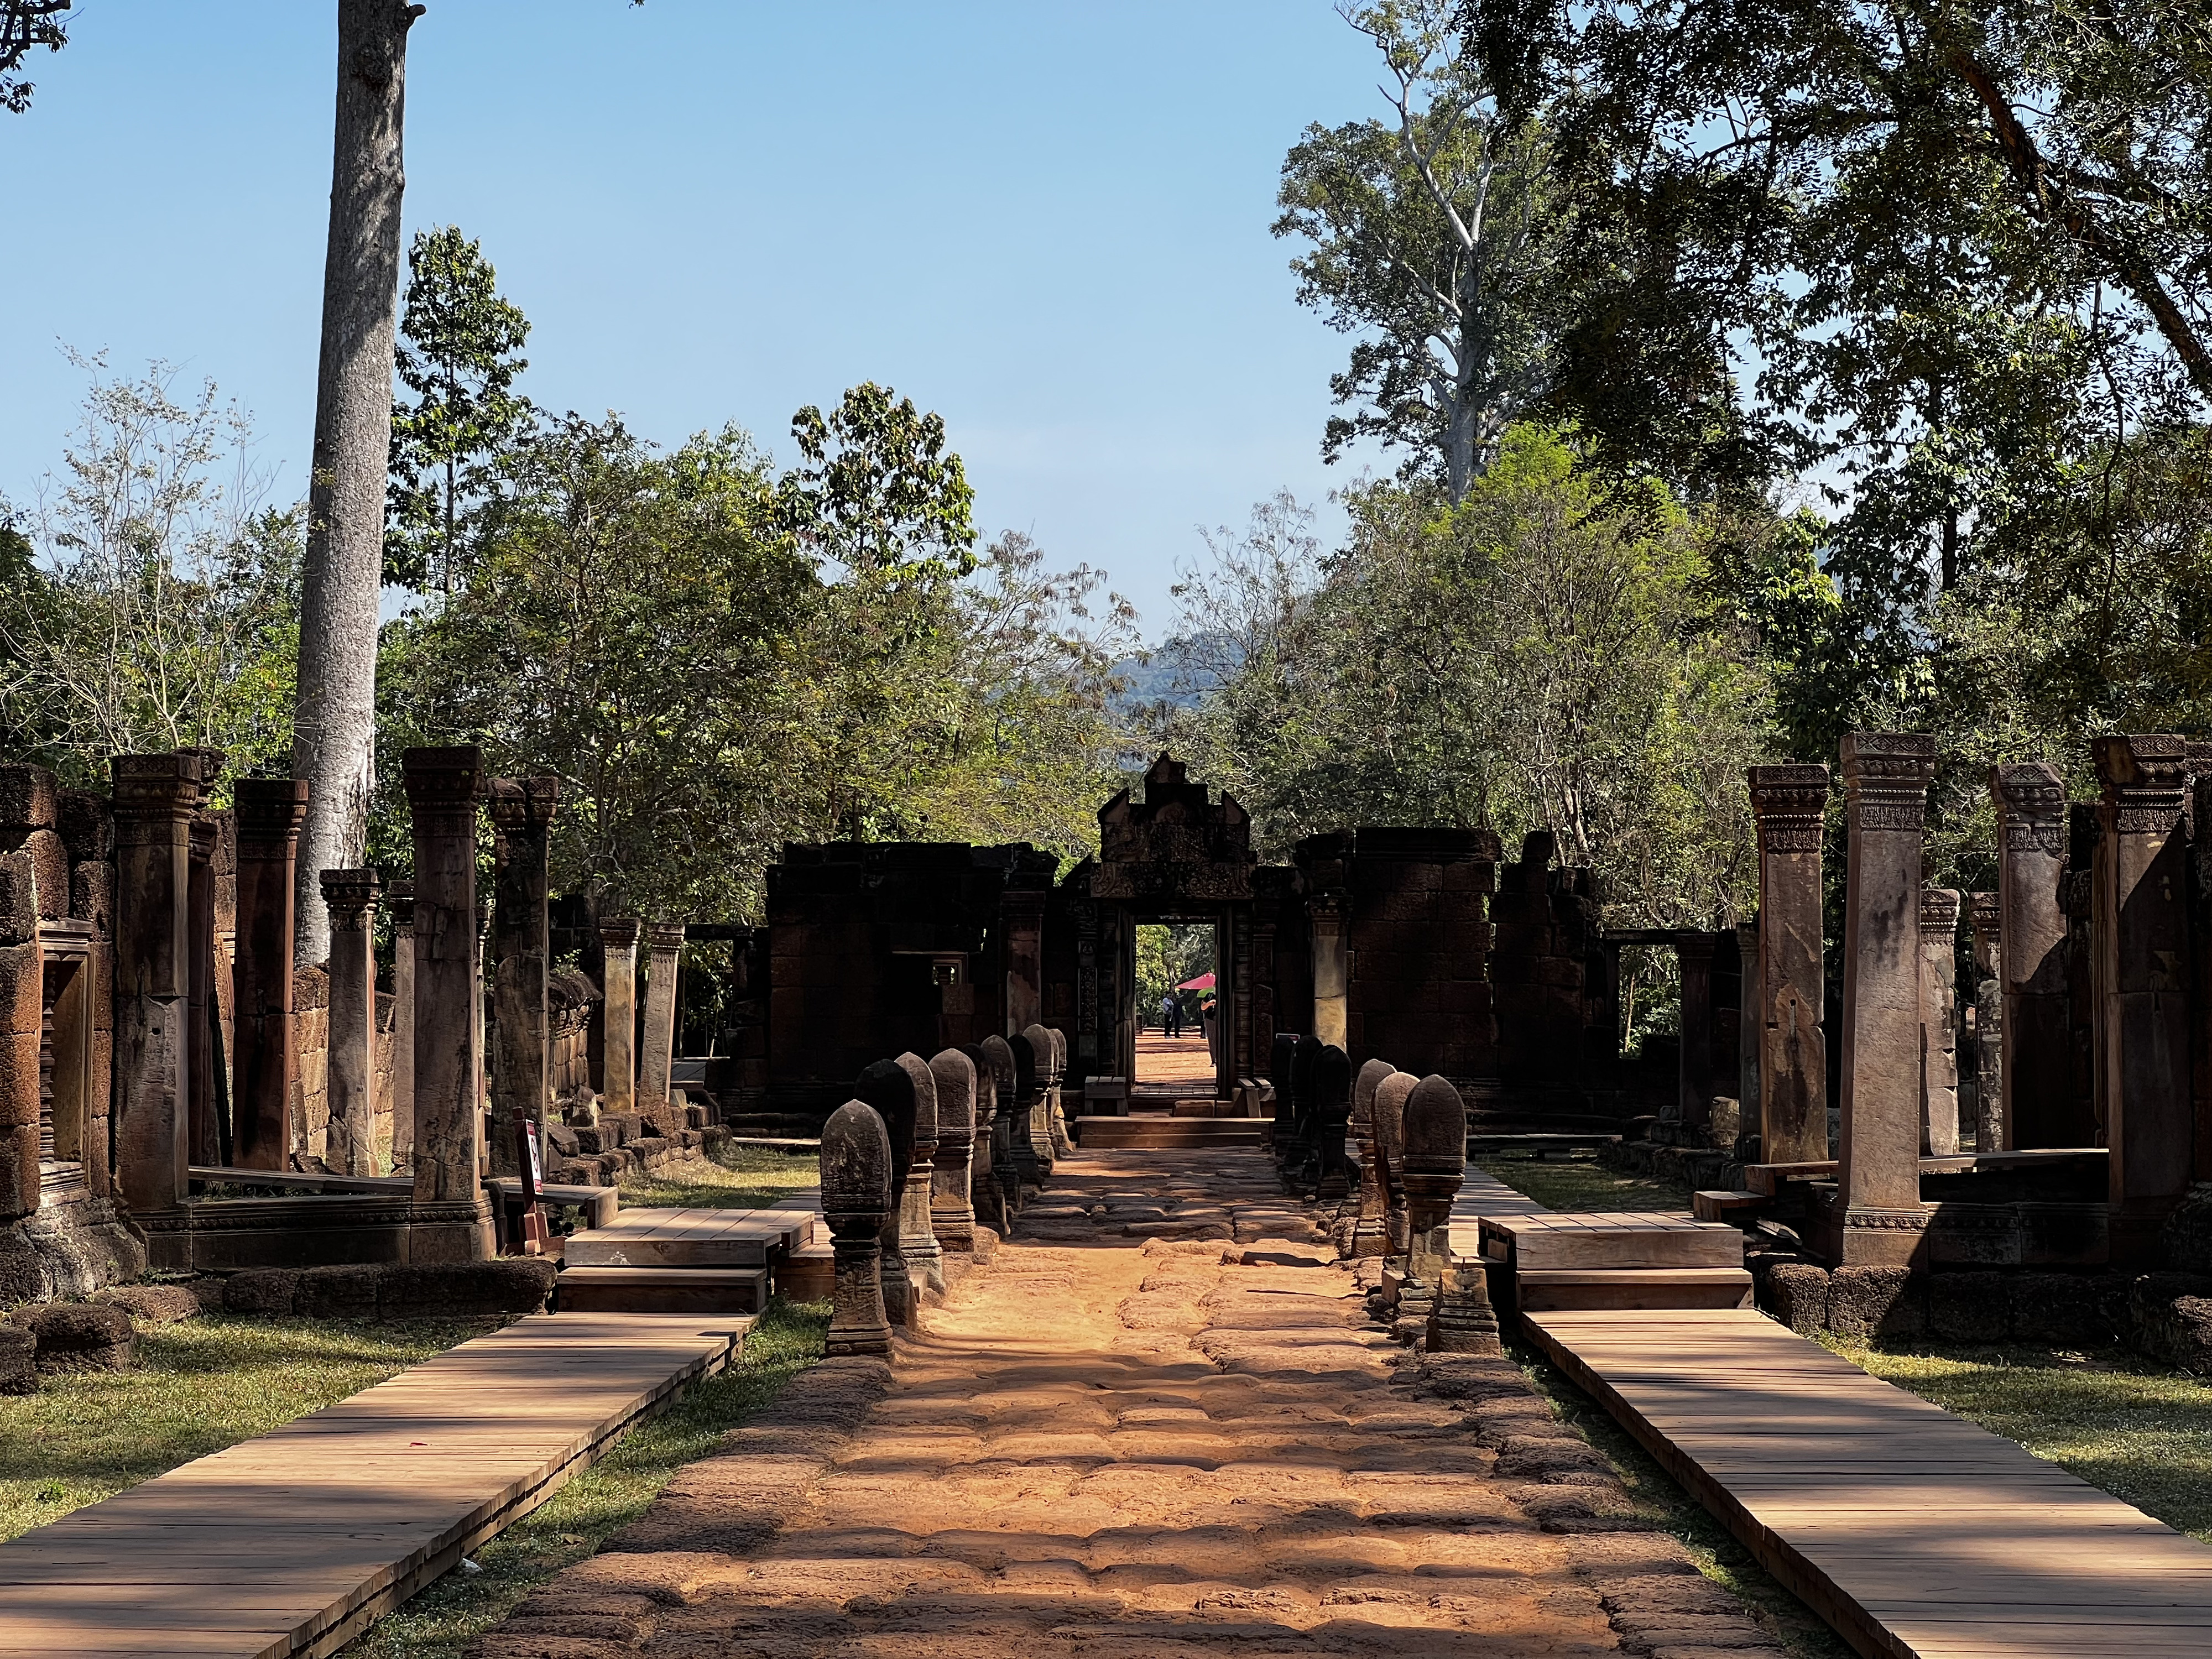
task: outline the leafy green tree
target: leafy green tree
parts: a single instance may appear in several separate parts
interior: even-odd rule
[[[519,355],[531,328],[520,310],[499,293],[494,267],[483,257],[479,242],[449,225],[416,234],[411,247],[396,356],[397,376],[414,398],[393,410],[385,554],[385,579],[422,592],[434,585],[449,594],[468,559],[472,532],[497,482],[500,459],[527,435],[535,410],[512,386],[528,362]]]
[[[975,567],[972,494],[959,456],[947,452],[945,424],[935,412],[925,415],[890,389],[868,382],[848,391],[830,416],[809,404],[794,416],[791,429],[805,462],[784,477],[778,491],[788,523],[817,559],[859,579],[924,580],[966,574]]]
[[[1334,329],[1357,335],[1348,366],[1330,382],[1337,401],[1357,410],[1328,422],[1322,453],[1332,460],[1362,435],[1411,451],[1407,476],[1434,474],[1455,501],[1492,454],[1504,430],[1546,392],[1553,334],[1545,304],[1559,276],[1554,262],[1562,205],[1547,189],[1548,143],[1534,122],[1510,120],[1499,108],[1477,57],[1463,48],[1444,0],[1383,0],[1340,9],[1350,25],[1375,41],[1386,66],[1391,118],[1310,128],[1284,162],[1274,234],[1306,240],[1312,250],[1294,260],[1300,302],[1319,310]]]
[[[66,42],[68,22],[63,15],[70,10],[74,0],[0,0],[0,107],[19,114],[27,110],[35,86],[19,73],[24,60],[35,47],[58,52]]]
[[[82,415],[58,474],[47,476],[34,502],[20,515],[0,501],[0,750],[50,765],[78,784],[104,782],[111,755],[204,744],[226,751],[231,773],[283,769],[289,754],[293,665],[297,645],[301,514],[265,505],[266,479],[244,463],[252,438],[246,416],[208,383],[180,397],[173,369],[156,362],[139,377],[110,377],[96,357],[76,359],[91,377]]]

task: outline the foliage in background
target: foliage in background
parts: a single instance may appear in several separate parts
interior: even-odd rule
[[[1212,560],[1182,583],[1183,637],[1224,641],[1213,656],[1199,655],[1198,707],[1164,717],[1167,728],[1206,774],[1254,812],[1257,841],[1275,857],[1304,836],[1367,823],[1491,828],[1511,846],[1529,829],[1551,830],[1568,861],[1595,866],[1612,926],[1703,927],[1741,915],[1756,877],[1741,768],[1766,756],[1773,742],[1772,687],[1753,634],[1717,589],[1713,518],[1690,514],[1655,480],[1622,487],[1606,479],[1568,433],[1524,423],[1507,431],[1495,462],[1454,507],[1432,487],[1379,482],[1353,493],[1352,541],[1333,559],[1318,558],[1304,517],[1287,499],[1262,505],[1245,537],[1214,538]]]
[[[1164,999],[1181,983],[1217,970],[1217,934],[1213,923],[1140,924],[1136,930],[1135,1007],[1140,1020],[1149,1024],[1157,1020]],[[1195,1030],[1195,1009],[1206,993],[1181,993],[1186,1016]]]
[[[531,404],[512,386],[528,362],[519,355],[531,327],[520,308],[498,292],[495,270],[474,240],[452,225],[417,233],[412,245],[395,354],[396,375],[413,399],[395,398],[389,468],[384,580],[416,590],[451,593],[476,544],[477,522],[497,489],[499,462],[522,441],[535,416]]]
[[[156,362],[135,379],[110,375],[101,357],[74,357],[89,378],[84,410],[57,473],[48,473],[27,508],[0,504],[0,752],[52,766],[72,783],[105,786],[110,756],[203,744],[226,751],[231,774],[288,768],[297,634],[301,514],[265,505],[266,478],[250,465],[250,423],[236,405],[222,403],[212,381],[182,395],[173,368]]]

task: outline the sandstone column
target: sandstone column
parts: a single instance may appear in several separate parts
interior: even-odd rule
[[[891,1153],[886,1127],[874,1110],[860,1101],[848,1101],[830,1115],[823,1130],[820,1150],[821,1182],[825,1216],[834,1240],[835,1271],[833,1312],[825,1349],[830,1356],[886,1355],[891,1351],[883,1281],[880,1239],[890,1200]]]
[[[212,812],[196,811],[190,824],[189,912],[190,991],[186,1038],[189,1058],[189,1143],[191,1163],[206,1165],[227,1164],[224,1146],[229,1136],[218,1109],[216,1070],[221,1062],[215,1007],[215,884],[213,862],[220,828]]]
[[[1675,935],[1680,982],[1680,1030],[1678,1071],[1677,1113],[1684,1144],[1700,1147],[1711,1143],[1711,1102],[1714,1093],[1713,1017],[1713,972],[1717,939],[1711,933],[1689,929]]]
[[[40,1056],[44,975],[34,854],[27,850],[0,853],[0,1225],[37,1211],[41,1202]]]
[[[943,1249],[972,1254],[976,1247],[976,1214],[973,1200],[975,1177],[972,1166],[977,1097],[977,1072],[970,1057],[957,1048],[947,1048],[931,1059],[938,1112],[938,1134],[930,1194],[931,1226]]]
[[[402,775],[411,811],[415,854],[415,1066],[414,1188],[408,1248],[409,1261],[419,1265],[488,1259],[493,1253],[493,1220],[481,1186],[482,1133],[477,1091],[481,1068],[481,1026],[477,1020],[477,807],[482,787],[481,754],[471,747],[408,749],[402,757]]]
[[[1922,971],[1921,1052],[1923,1153],[1929,1156],[1952,1157],[1959,1152],[1960,1129],[1955,947],[1960,899],[1957,890],[1923,889],[1918,918]]]
[[[1992,891],[1971,894],[1968,908],[1972,930],[1975,996],[1975,1051],[1971,1059],[1975,1076],[1976,1152],[1995,1152],[2004,1145],[2002,1083],[2002,1037],[2003,1024],[2000,895]]]
[[[984,1166],[975,1188],[981,1219],[1001,1235],[1007,1233],[1021,1206],[1018,1176],[1012,1156],[1012,1119],[1017,1095],[1017,1066],[1008,1040],[994,1034],[977,1045],[974,1057],[978,1060],[979,1097],[979,1137],[988,1109],[988,1139],[984,1144]]]
[[[1042,887],[1008,886],[999,901],[1006,981],[1003,1007],[1006,1035],[1009,1037],[1041,1020],[1042,1011],[1042,932],[1048,894]]]
[[[393,980],[393,1025],[392,1061],[392,1166],[394,1174],[411,1172],[414,1147],[414,1051],[415,1013],[414,994],[414,884],[409,880],[394,883],[390,900],[394,943]]]
[[[1716,1060],[1723,1074],[1734,1078],[1739,1103],[1738,1137],[1759,1134],[1762,1122],[1760,1065],[1763,1046],[1763,1004],[1760,989],[1759,929],[1756,917],[1737,924],[1735,931],[1739,966],[1736,1053]],[[1618,1006],[1616,997],[1613,1025],[1617,1049]],[[1617,977],[1618,952],[1607,952],[1614,965]]]
[[[1328,890],[1311,894],[1309,902],[1313,994],[1313,1037],[1322,1046],[1345,1047],[1348,1036],[1349,969],[1346,896],[1342,891]]]
[[[2179,830],[2187,767],[2181,738],[2140,734],[2099,738],[2095,744],[2096,765],[2103,790],[2092,922],[2101,994],[2099,1009],[2110,1152],[2111,1261],[2118,1267],[2155,1263],[2160,1259],[2160,1228],[2192,1180],[2194,1120],[2191,1055],[2185,838]]]
[[[117,1190],[127,1206],[141,1214],[177,1208],[188,1191],[188,1076],[190,821],[203,793],[202,763],[195,755],[173,753],[115,757],[112,762],[116,834],[114,1012],[114,1097]],[[154,1262],[169,1270],[189,1268],[189,1259]]]
[[[233,1105],[235,1158],[242,1167],[275,1170],[286,1168],[291,1146],[290,1113],[297,1081],[297,1044],[294,1002],[295,864],[299,837],[309,801],[306,780],[241,778],[233,786],[238,831],[238,929],[234,983],[235,1020]]]
[[[1392,1260],[1399,1264],[1401,1280],[1405,1277],[1410,1245],[1407,1214],[1403,1115],[1407,1100],[1420,1079],[1409,1073],[1395,1072],[1377,1085],[1373,1109],[1378,1175],[1385,1191],[1386,1275]]]
[[[2002,1123],[2006,1149],[2090,1146],[2089,1101],[2075,1099],[2066,960],[2068,921],[2062,905],[2062,882],[2066,873],[2066,789],[2058,770],[2042,762],[1992,767],[1989,781],[1998,817],[2000,935],[2002,939]]]
[[[329,914],[330,941],[327,1060],[329,1124],[326,1162],[336,1173],[374,1176],[380,1172],[376,1146],[373,1068],[375,1003],[374,924],[380,882],[374,868],[320,871],[319,885]]]
[[[601,1092],[606,1112],[631,1113],[636,1109],[636,1069],[635,1061],[636,951],[641,925],[634,919],[603,920],[598,927],[605,959],[602,1012],[603,1030]]]
[[[558,779],[537,777],[525,780],[493,779],[487,792],[487,805],[501,844],[494,907],[493,1042],[495,1045],[488,1153],[494,1176],[520,1176],[522,1126],[535,1123],[543,1133],[550,1092],[550,1059],[547,988],[550,954],[548,899],[550,830],[558,803]]]
[[[1357,1209],[1346,1255],[1354,1258],[1379,1256],[1388,1254],[1387,1203],[1375,1117],[1375,1098],[1382,1083],[1395,1072],[1393,1064],[1376,1058],[1363,1064],[1355,1079],[1351,1132],[1359,1152],[1359,1182]]]
[[[678,921],[652,923],[645,929],[649,955],[638,1091],[640,1109],[657,1113],[667,1108],[677,1037],[681,949],[684,939],[684,924]]]
[[[899,1249],[916,1287],[942,1291],[945,1286],[941,1247],[935,1235],[933,1215],[935,1157],[939,1135],[935,1074],[929,1062],[907,1051],[893,1061],[908,1078],[915,1104],[912,1136],[898,1212]]]
[[[1762,1160],[1771,1163],[1819,1162],[1829,1158],[1825,1039],[1822,1026],[1824,998],[1821,869],[1822,823],[1829,787],[1829,769],[1820,764],[1749,768],[1750,794],[1758,827],[1759,860],[1759,911],[1756,967],[1747,962],[1746,978],[1757,981],[1759,1128]]]
[[[1841,744],[1849,833],[1844,991],[1840,1165],[1832,1261],[1838,1265],[1906,1266],[1923,1259],[1927,1212],[1919,1197],[1921,964],[1918,928],[1926,791],[1935,767],[1935,739],[1924,734],[1850,732]]]

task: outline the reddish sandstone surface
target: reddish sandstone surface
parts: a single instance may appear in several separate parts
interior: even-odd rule
[[[816,1366],[713,1456],[682,1470],[643,1520],[539,1590],[474,1650],[486,1659],[592,1659],[637,1653],[748,1658],[1178,1659],[1178,1656],[1651,1656],[1667,1659],[1779,1659],[1736,1601],[1696,1574],[1674,1540],[1640,1528],[1605,1460],[1559,1423],[1509,1360],[1407,1354],[1369,1322],[1354,1273],[1337,1261],[1309,1214],[1282,1199],[1264,1153],[1116,1153],[1066,1160],[992,1262],[957,1282],[891,1362],[843,1360]]]

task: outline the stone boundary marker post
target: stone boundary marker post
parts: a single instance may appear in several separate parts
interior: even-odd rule
[[[1841,1237],[1830,1259],[1842,1265],[1907,1266],[1921,1256],[1928,1215],[1919,1194],[1921,1085],[1919,1060],[1923,975],[1919,929],[1926,792],[1935,768],[1935,740],[1926,734],[1850,732],[1841,740],[1849,833],[1848,892],[1844,957],[1843,1105],[1837,1221]]]
[[[819,1148],[824,1217],[832,1234],[834,1257],[833,1312],[825,1349],[830,1357],[889,1355],[890,1335],[882,1273],[882,1239],[890,1204],[893,1146],[883,1120],[868,1104],[852,1099],[836,1109],[825,1123]]]
[[[1386,1255],[1389,1241],[1384,1180],[1380,1170],[1375,1115],[1376,1097],[1381,1084],[1395,1072],[1389,1061],[1375,1059],[1364,1063],[1354,1082],[1351,1132],[1358,1148],[1359,1163],[1358,1206],[1346,1255],[1356,1259]]]
[[[2002,907],[1997,892],[1976,892],[1967,901],[1972,933],[1975,1030],[1974,1051],[1969,1060],[1974,1069],[1976,1151],[1982,1153],[1996,1150],[2004,1145],[2002,1079]]]
[[[931,1228],[941,1248],[972,1254],[976,1247],[976,1214],[973,1196],[975,1182],[973,1162],[977,1098],[977,1069],[969,1056],[957,1048],[948,1048],[933,1056],[929,1063],[935,1085],[938,1135],[929,1199]]]
[[[988,1105],[988,1139],[983,1141],[984,1167],[975,1187],[981,1219],[1001,1236],[1009,1231],[1020,1206],[1019,1184],[1012,1150],[1012,1121],[1016,1094],[1017,1067],[1011,1045],[1002,1037],[993,1034],[976,1045],[972,1057],[978,1061],[979,1097],[978,1124],[980,1139],[987,1122],[983,1113]]]
[[[392,1072],[392,1156],[394,1174],[410,1172],[413,1158],[414,1042],[415,1019],[414,991],[414,883],[410,879],[396,882],[390,891],[389,908],[392,919],[394,945]]]
[[[1395,1071],[1376,1086],[1374,1105],[1375,1141],[1377,1174],[1383,1189],[1386,1273],[1394,1261],[1402,1277],[1407,1271],[1410,1241],[1405,1158],[1403,1115],[1407,1099],[1419,1079],[1411,1074]]]
[[[933,1208],[936,1153],[939,1139],[938,1105],[935,1073],[929,1063],[910,1051],[902,1053],[893,1061],[908,1078],[915,1103],[912,1133],[899,1209],[899,1249],[915,1287],[942,1291],[946,1287],[940,1247],[933,1227]]]
[[[889,1139],[889,1191],[879,1233],[882,1292],[886,1318],[893,1324],[910,1330],[915,1328],[918,1303],[911,1267],[903,1253],[903,1199],[910,1174],[917,1109],[914,1079],[895,1060],[881,1060],[866,1066],[859,1075],[854,1095],[881,1120]]]
[[[1759,896],[1757,959],[1744,964],[1745,981],[1757,982],[1759,1133],[1763,1161],[1815,1163],[1829,1158],[1825,1036],[1821,868],[1822,833],[1831,775],[1824,765],[1781,765],[1749,768],[1749,788],[1758,832]]]

